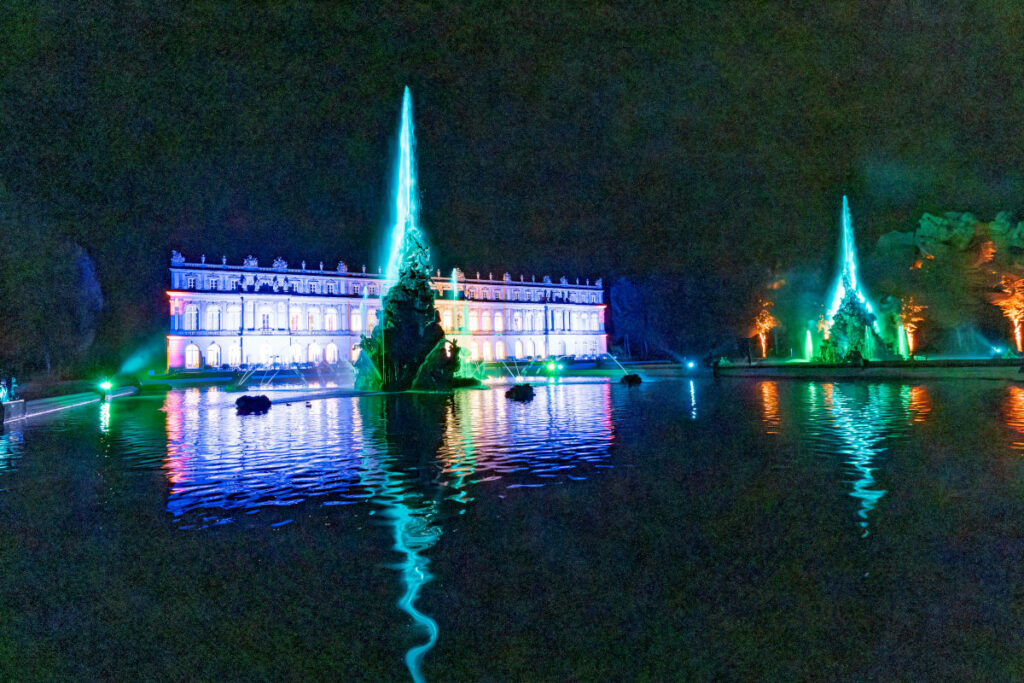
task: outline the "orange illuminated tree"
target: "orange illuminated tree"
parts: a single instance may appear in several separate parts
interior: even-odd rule
[[[1022,322],[1024,322],[1024,279],[1012,274],[1003,274],[1000,280],[997,291],[992,302],[999,307],[1003,313],[1010,321],[1012,326],[1014,339],[1018,353],[1022,352]]]
[[[767,333],[772,329],[777,326],[779,321],[772,315],[769,309],[773,306],[773,302],[767,301],[762,301],[761,308],[754,321],[756,332],[759,338],[762,349],[762,357],[766,358],[767,340]]]
[[[919,324],[925,319],[919,314],[928,307],[916,303],[911,295],[901,300],[901,305],[899,313],[899,317],[906,333],[908,352],[912,357],[914,350],[915,339],[914,334]]]

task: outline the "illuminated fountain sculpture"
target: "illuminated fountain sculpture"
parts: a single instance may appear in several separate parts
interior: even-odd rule
[[[398,155],[398,166],[394,194],[394,222],[389,243],[389,255],[386,275],[388,290],[383,299],[377,325],[369,336],[363,336],[360,344],[362,351],[356,365],[357,375],[356,387],[362,389],[404,390],[412,388],[434,389],[451,387],[459,363],[457,343],[445,337],[434,302],[435,293],[431,285],[430,258],[418,226],[418,202],[414,158],[414,141],[411,98],[407,87],[403,98]]]
[[[878,319],[868,298],[859,281],[857,273],[857,262],[852,223],[847,197],[844,195],[842,208],[840,269],[832,296],[821,326],[823,337],[817,358],[829,362],[862,358],[876,358],[882,355],[890,355],[882,339]]]

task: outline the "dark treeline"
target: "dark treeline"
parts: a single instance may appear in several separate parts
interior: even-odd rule
[[[581,9],[558,3],[422,3],[394,7],[384,3],[181,3],[165,0],[104,4],[15,0],[0,7],[0,177],[13,206],[3,230],[26,236],[11,248],[48,256],[52,286],[76,281],[60,264],[89,259],[104,302],[91,343],[81,324],[35,331],[26,284],[36,277],[32,258],[3,255],[5,359],[44,369],[39,334],[68,339],[49,342],[49,362],[116,364],[165,329],[169,249],[238,262],[246,255],[379,266],[387,214],[391,153],[402,87],[410,84],[414,96],[425,229],[441,269],[627,280],[645,292],[650,339],[671,351],[702,354],[720,340],[745,334],[758,289],[776,272],[795,267],[831,268],[842,193],[850,195],[861,244],[892,230],[909,230],[923,212],[957,208],[985,215],[1017,207],[1024,165],[1015,124],[1024,115],[1024,61],[1017,58],[1024,8],[1008,3],[829,2],[821,3],[728,2],[593,4]]]

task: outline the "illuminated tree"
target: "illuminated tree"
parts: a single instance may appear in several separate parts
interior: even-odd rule
[[[1003,274],[992,302],[998,306],[1011,323],[1015,342],[1018,353],[1022,352],[1022,331],[1021,326],[1024,319],[1024,279],[1012,274]]]
[[[924,319],[920,314],[927,306],[916,304],[912,296],[909,296],[902,299],[899,314],[899,318],[906,333],[907,343],[907,351],[912,357],[914,349],[914,334],[919,325]]]
[[[756,332],[760,340],[762,351],[762,357],[766,357],[767,339],[767,333],[778,325],[779,321],[772,315],[769,309],[774,305],[769,301],[762,301],[761,308],[754,321]]]

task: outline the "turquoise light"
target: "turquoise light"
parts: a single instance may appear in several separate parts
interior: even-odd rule
[[[108,380],[105,380],[99,383],[99,388],[105,392],[109,392],[113,387],[112,382]]]
[[[556,365],[554,362],[551,362],[547,363],[547,370],[549,371],[553,371],[556,369]]]
[[[403,243],[407,232],[418,234],[418,203],[414,159],[415,139],[413,129],[411,96],[408,86],[404,89],[399,140],[399,157],[398,172],[394,189],[395,203],[395,213],[391,236],[388,261],[385,276],[387,281],[397,280],[401,263]]]
[[[873,309],[866,295],[858,282],[856,253],[853,234],[852,221],[847,198],[844,194],[841,222],[841,257],[840,270],[833,295],[826,314],[827,325],[831,326],[835,316],[848,292],[852,292],[856,296],[857,300],[869,314],[873,314]],[[872,325],[876,333],[880,333],[877,317]]]

